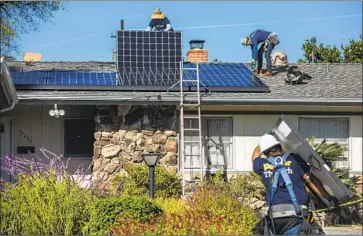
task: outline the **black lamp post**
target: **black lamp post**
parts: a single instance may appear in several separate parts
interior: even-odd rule
[[[155,167],[161,154],[159,153],[143,153],[142,156],[145,163],[149,168],[149,195],[151,199],[154,199],[154,194],[155,176]]]

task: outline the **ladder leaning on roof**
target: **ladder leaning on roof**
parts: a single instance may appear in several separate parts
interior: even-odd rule
[[[179,157],[182,176],[182,187],[183,195],[187,195],[191,193],[191,192],[186,191],[186,184],[191,190],[191,185],[199,182],[203,185],[203,166],[204,164],[202,152],[202,141],[201,118],[201,105],[200,86],[199,67],[199,63],[196,63],[196,67],[184,68],[183,66],[183,62],[180,62],[180,79],[179,83],[180,89],[180,159]],[[185,150],[185,132],[191,133],[195,134],[197,131],[198,142],[197,154],[192,152],[187,154]],[[197,116],[184,116],[184,111],[189,108],[197,108]],[[185,121],[187,119],[190,121],[197,120],[197,128],[194,128],[191,124],[189,128],[185,128]],[[186,85],[191,85],[196,86],[196,91],[191,91],[185,92],[183,86]],[[194,169],[200,169],[200,174],[199,179],[194,177]],[[193,163],[195,156],[199,162],[199,167],[195,167]],[[185,171],[189,170],[187,177]],[[190,166],[185,165],[190,162]],[[189,73],[194,70],[194,73]],[[187,101],[184,99],[187,97]]]

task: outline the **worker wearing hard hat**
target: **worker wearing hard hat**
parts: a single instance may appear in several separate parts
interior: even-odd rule
[[[147,29],[145,30],[148,31],[173,31],[171,24],[169,20],[166,16],[160,9],[161,8],[157,8],[153,13],[151,16],[151,20]]]
[[[267,216],[274,229],[274,235],[298,235],[301,229],[303,220],[303,212],[307,209],[307,205],[309,200],[304,181],[315,191],[320,191],[324,196],[329,196],[320,183],[312,183],[308,174],[310,170],[309,166],[303,162],[301,157],[295,154],[283,153],[282,146],[273,135],[266,134],[261,137],[259,144],[255,149],[252,155],[253,167],[253,171],[261,176],[266,189],[266,195],[268,211]]]
[[[275,46],[275,45],[279,44],[279,40],[276,33],[271,32],[260,29],[253,31],[249,36],[241,38],[241,44],[245,46],[251,46],[252,54],[252,59],[251,66],[254,70],[257,62],[257,69],[254,73],[261,74],[262,72],[262,64],[263,60],[262,56],[265,51],[266,62],[266,66],[267,72],[261,75],[267,76],[272,76],[272,69],[271,54]],[[258,50],[258,44],[262,43],[261,47]]]

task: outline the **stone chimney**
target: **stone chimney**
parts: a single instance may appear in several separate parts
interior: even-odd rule
[[[41,61],[41,54],[39,53],[24,53],[23,56],[23,61],[28,62],[37,62]]]
[[[201,62],[208,62],[208,50],[203,49],[205,40],[192,40],[188,43],[190,44],[190,49],[187,53],[187,61],[192,63]]]

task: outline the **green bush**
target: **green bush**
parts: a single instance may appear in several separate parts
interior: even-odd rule
[[[162,215],[145,222],[141,222],[136,220],[124,219],[120,219],[118,226],[112,227],[113,234],[118,235],[238,235],[244,235],[251,234],[254,227],[258,220],[256,213],[253,210],[225,192],[221,192],[212,187],[207,186],[198,189],[186,202],[187,206],[186,210],[179,213],[175,212]]]
[[[149,198],[143,197],[134,197],[130,196],[116,197],[112,197],[108,197],[94,201],[90,206],[90,220],[86,224],[83,229],[84,234],[98,235],[111,234],[110,227],[113,226],[118,218],[142,221],[150,220],[155,215],[161,214],[162,210],[148,199]]]
[[[1,219],[0,226],[0,231],[6,231],[10,234],[21,235],[66,235],[81,234],[84,222],[88,220],[88,213],[85,206],[90,202],[90,195],[84,190],[79,188],[77,184],[72,182],[68,176],[61,181],[51,174],[35,174],[34,176],[24,175],[17,175],[17,184],[4,186],[4,191],[0,193],[1,197],[0,210],[0,215]]]
[[[148,171],[148,167],[145,165],[127,165],[125,168],[127,175],[122,175],[124,174],[114,176],[111,182],[111,186],[117,194],[127,195],[134,196],[146,196],[148,193],[149,182]],[[155,197],[160,198],[177,197],[181,195],[182,188],[181,183],[176,174],[172,174],[168,172],[164,167],[156,166],[155,175]]]
[[[157,205],[163,210],[163,213],[168,214],[177,214],[186,213],[188,208],[189,208],[185,200],[178,198],[168,198],[164,199],[160,198],[159,199],[155,199],[154,202]]]
[[[264,201],[265,199],[265,188],[262,181],[260,176],[253,172],[252,171],[247,174],[241,174],[234,176],[227,180],[223,175],[223,171],[217,171],[216,174],[208,177],[207,182],[209,186],[214,186],[212,187],[219,190],[217,191],[222,191],[241,199],[250,199],[255,198]]]

